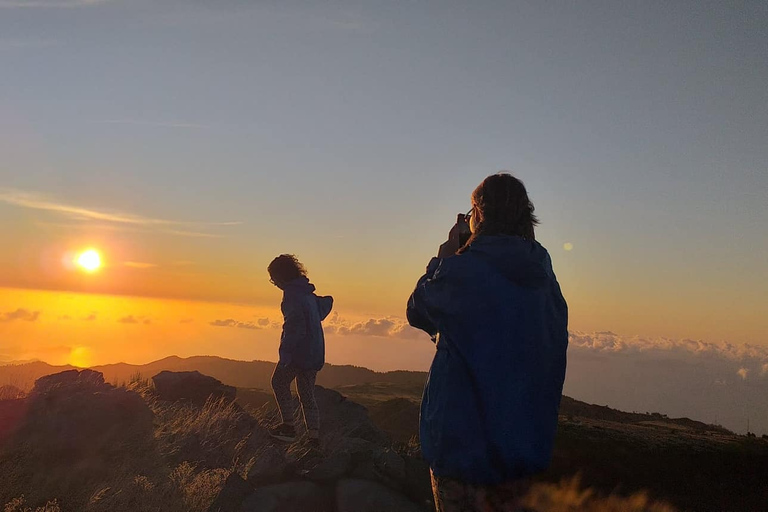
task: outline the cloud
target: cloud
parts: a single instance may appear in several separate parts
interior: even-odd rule
[[[84,321],[89,321],[87,322],[95,321],[97,318],[97,313],[94,312],[90,314],[82,319]]]
[[[113,0],[0,0],[0,8],[74,8],[94,6],[107,3]]]
[[[222,236],[216,234],[204,232],[194,229],[184,229],[182,228],[219,227],[232,226],[242,224],[236,221],[230,222],[178,221],[118,212],[112,212],[77,206],[53,200],[36,193],[28,192],[6,188],[0,188],[0,202],[15,206],[24,208],[51,212],[81,221],[98,221],[127,226],[139,226],[155,229],[167,234],[181,236],[215,238]]]
[[[252,322],[243,322],[235,320],[236,319],[228,318],[230,319],[216,320],[209,322],[209,325],[216,327],[230,327],[246,329],[260,329],[259,326]]]
[[[192,318],[184,318],[186,319],[181,319],[180,322],[182,324],[188,324],[194,322],[194,319]]]
[[[264,327],[266,327],[270,325],[270,319],[268,318],[262,318],[258,319],[258,325]]]
[[[145,316],[140,316],[128,315],[123,317],[122,317],[117,320],[118,323],[127,324],[141,324],[148,325],[152,324],[152,320]]]
[[[394,338],[415,339],[427,336],[423,332],[413,328],[403,319],[395,317],[373,318],[356,323],[352,323],[340,316],[338,312],[334,312],[326,321],[325,330],[330,334],[346,336],[352,335],[361,336],[390,337]]]
[[[162,233],[178,236],[198,238],[222,238],[223,235],[209,233],[205,232],[201,232],[184,230],[163,230]]]
[[[157,264],[140,262],[139,262],[128,261],[123,263],[123,265],[130,268],[141,269],[146,269],[153,268],[158,266]]]
[[[0,313],[0,322],[9,322],[18,320],[23,321],[33,322],[37,321],[42,312],[38,311],[32,311],[20,308],[12,312]]]

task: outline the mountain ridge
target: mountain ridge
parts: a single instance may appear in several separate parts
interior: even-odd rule
[[[216,356],[199,356],[181,357],[173,355],[148,363],[139,365],[121,362],[90,367],[102,373],[106,381],[118,385],[126,383],[137,377],[148,378],[164,370],[177,371],[197,371],[209,375],[241,390],[271,390],[270,381],[275,362],[259,360],[244,361]],[[378,372],[359,366],[326,364],[316,380],[318,385],[338,390],[366,406],[376,404],[393,398],[409,400],[417,405],[428,374],[424,372],[401,370]],[[561,405],[560,416],[576,416],[628,424],[655,421],[699,431],[706,431],[732,435],[732,432],[718,425],[714,425],[688,418],[672,418],[656,413],[644,413],[626,412],[603,405],[591,404],[564,395]],[[73,365],[51,365],[42,361],[36,361],[17,364],[0,364],[0,385],[10,385],[25,391],[29,390],[38,378],[63,371],[75,369]],[[418,417],[418,411],[407,413],[410,417]]]

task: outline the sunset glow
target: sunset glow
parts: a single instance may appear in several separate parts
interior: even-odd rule
[[[94,272],[98,270],[102,265],[101,257],[99,253],[95,250],[89,249],[78,256],[77,261],[78,266],[84,270],[88,272]]]

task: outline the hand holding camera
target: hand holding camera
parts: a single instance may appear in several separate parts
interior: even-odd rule
[[[471,236],[471,231],[469,225],[470,212],[466,214],[459,213],[455,224],[449,232],[448,240],[440,246],[438,253],[438,258],[447,258],[455,255],[459,249],[465,245]]]

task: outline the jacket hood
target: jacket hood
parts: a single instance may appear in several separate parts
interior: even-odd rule
[[[536,287],[544,285],[552,276],[550,257],[546,249],[537,242],[524,239],[517,236],[500,235],[496,236],[480,236],[472,243],[467,252],[480,259],[485,261],[505,278],[519,286]]]
[[[315,289],[316,289],[314,285],[310,283],[307,277],[302,276],[292,280],[285,284],[282,288],[284,292],[288,293],[309,294],[314,293]]]

